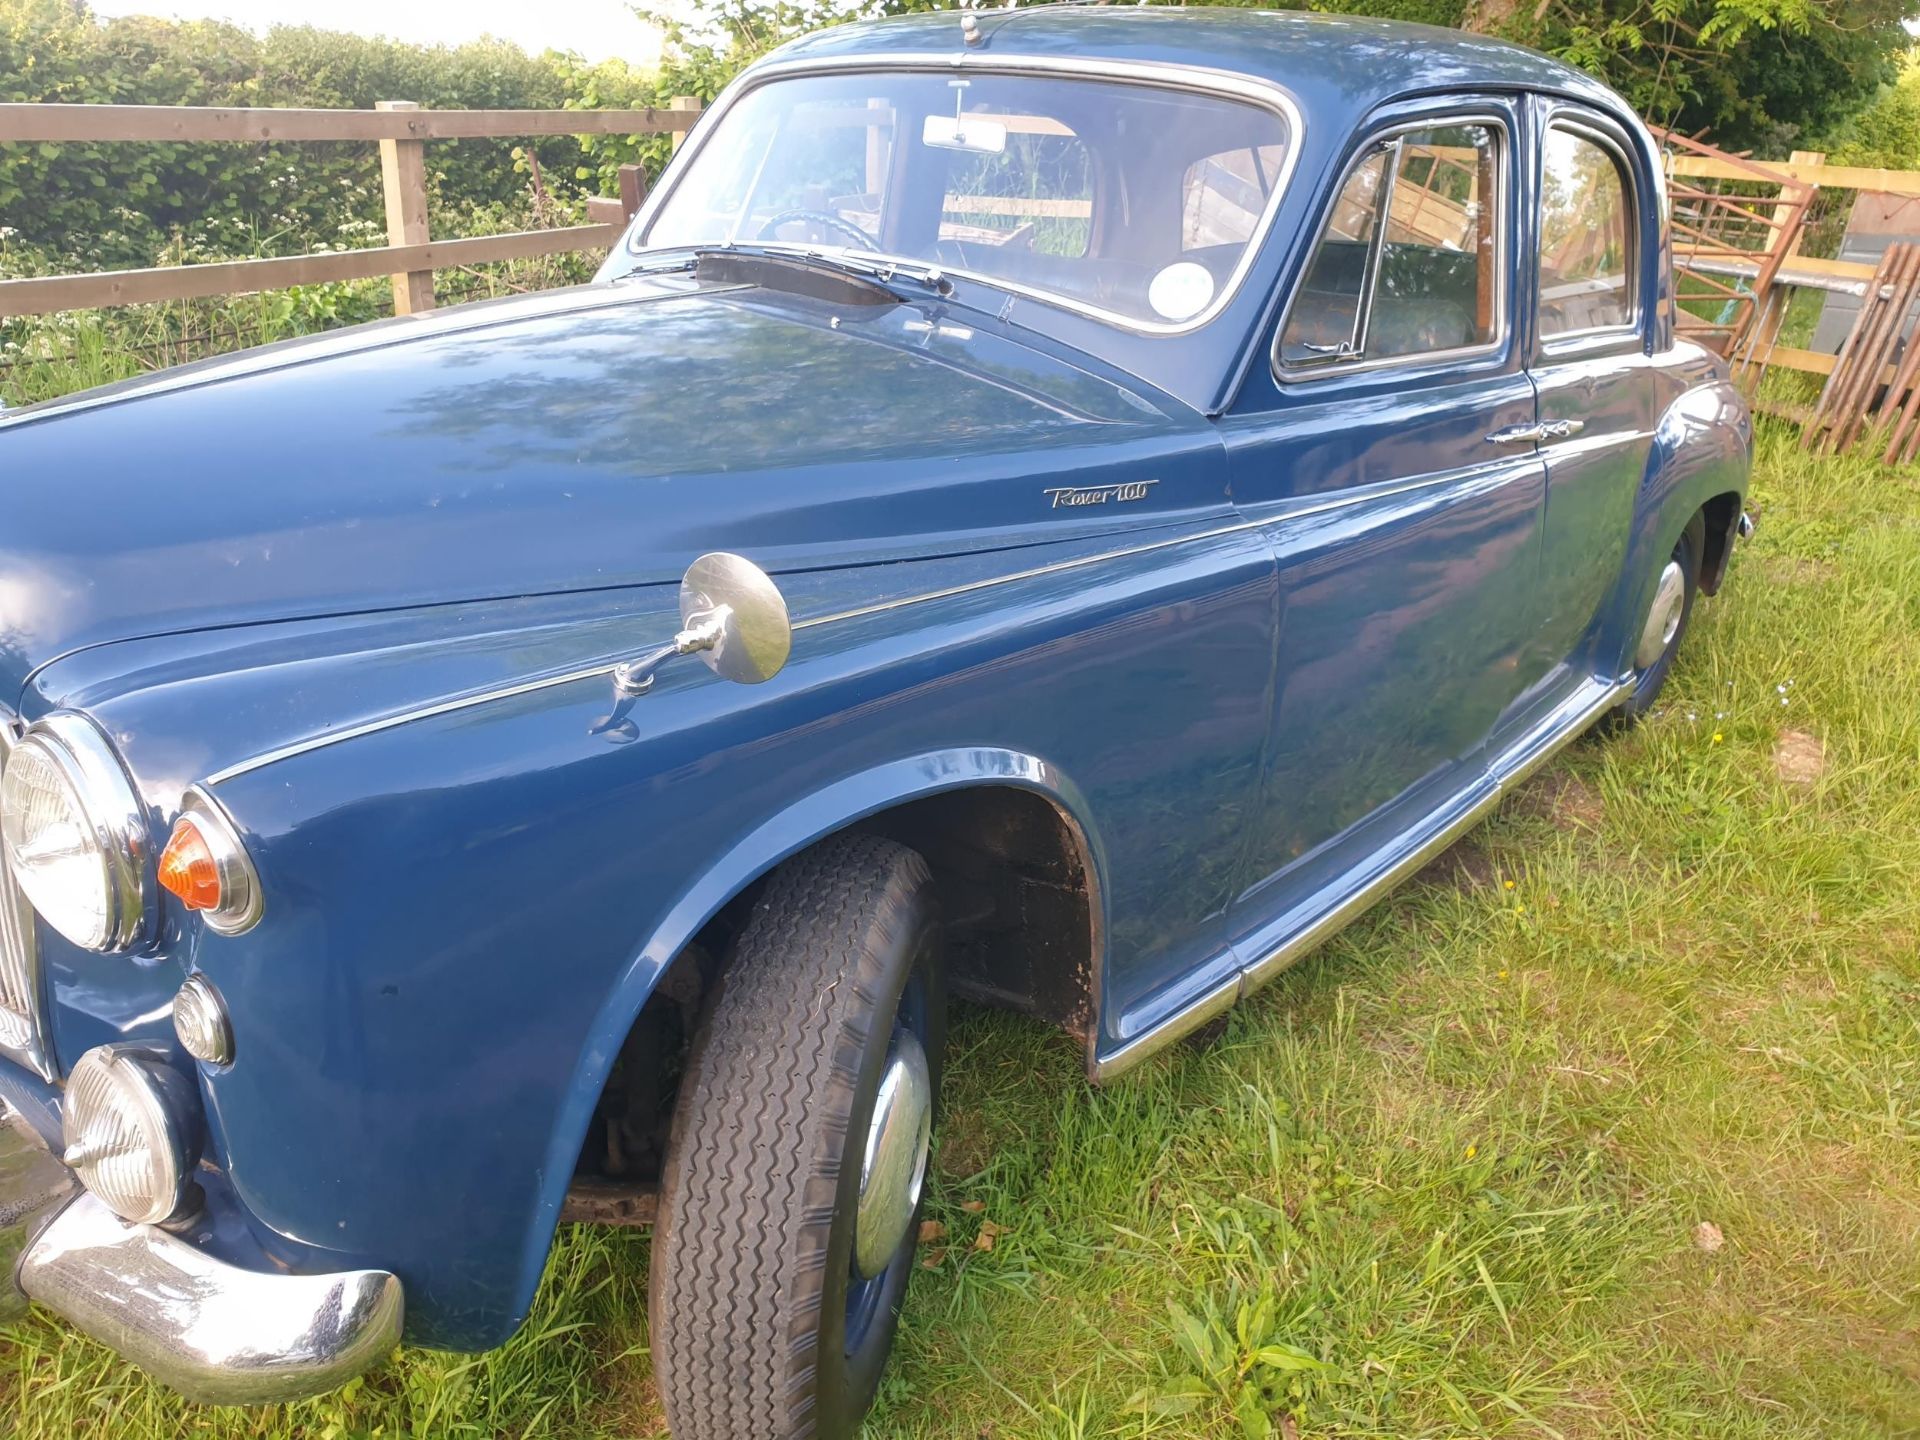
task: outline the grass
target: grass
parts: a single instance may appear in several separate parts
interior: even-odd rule
[[[1661,710],[1631,734],[1582,742],[1441,862],[1239,1011],[1206,1045],[1185,1045],[1103,1092],[1088,1089],[1068,1043],[1019,1018],[960,1016],[931,1212],[947,1233],[928,1247],[869,1435],[947,1440],[1223,1436],[1884,1437],[1920,1434],[1920,479],[1858,459],[1811,459],[1769,426],[1755,485],[1761,532],[1738,556],[1727,592],[1702,608]],[[250,1412],[188,1409],[92,1344],[38,1318],[14,1326],[0,1349],[0,1406],[20,1437],[657,1436],[665,1430],[647,1375],[644,1234],[568,1230],[526,1332],[484,1358],[409,1352],[343,1394],[296,1408]]]

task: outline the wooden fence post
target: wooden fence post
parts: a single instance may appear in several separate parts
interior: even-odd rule
[[[1769,287],[1764,308],[1746,346],[1746,366],[1758,365],[1764,368],[1777,347],[1793,292],[1791,287],[1777,284]],[[1784,204],[1774,207],[1768,229],[1767,252],[1783,249],[1783,261],[1797,256],[1804,236],[1804,211],[1796,215],[1794,205]],[[1790,153],[1789,165],[1821,165],[1826,157],[1824,152],[1795,150]],[[1790,237],[1783,233],[1793,226]],[[1788,188],[1782,185],[1781,190],[1784,195]]]
[[[692,111],[697,112],[702,108],[699,98],[691,96],[677,96],[672,99],[668,108],[675,111]],[[685,140],[687,132],[683,130],[677,130],[672,133],[671,148],[676,152]]]
[[[423,140],[381,139],[380,146],[389,245],[397,246],[427,244],[430,239]],[[391,277],[396,316],[424,312],[435,308],[432,270],[397,273]],[[378,111],[412,111],[420,108],[416,102],[384,101],[375,104]]]
[[[617,172],[622,212],[626,220],[631,221],[641,207],[647,191],[647,177],[643,167],[636,164],[621,165]]]

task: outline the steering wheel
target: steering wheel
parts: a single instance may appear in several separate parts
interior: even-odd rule
[[[871,237],[857,226],[839,216],[823,211],[805,208],[794,208],[772,215],[760,228],[756,238],[760,240],[777,240],[776,230],[783,225],[802,220],[821,228],[835,232],[849,241],[854,249],[873,251],[878,249]]]

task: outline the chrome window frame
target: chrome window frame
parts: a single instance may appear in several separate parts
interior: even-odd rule
[[[1544,354],[1570,344],[1573,349],[1602,338],[1620,339],[1641,337],[1645,321],[1641,268],[1643,263],[1642,208],[1636,170],[1625,136],[1609,130],[1596,114],[1559,105],[1547,113],[1540,127],[1539,155],[1535,189],[1535,250],[1533,261],[1535,331],[1539,349]],[[1623,194],[1627,206],[1626,231],[1629,250],[1625,272],[1628,283],[1628,319],[1621,323],[1547,333],[1543,325],[1541,301],[1542,261],[1540,238],[1542,232],[1544,180],[1548,136],[1558,128],[1596,145],[1612,159],[1623,181]]]
[[[1269,352],[1270,370],[1277,384],[1291,386],[1393,368],[1418,369],[1441,363],[1479,359],[1503,354],[1511,338],[1513,313],[1511,265],[1513,216],[1511,209],[1514,133],[1505,115],[1497,112],[1466,110],[1457,112],[1439,112],[1386,126],[1369,136],[1341,174],[1330,205],[1276,327]],[[1383,143],[1395,142],[1395,173],[1382,179],[1383,204],[1390,205],[1397,178],[1399,140],[1408,133],[1460,125],[1483,125],[1498,134],[1498,204],[1495,237],[1496,307],[1494,337],[1478,344],[1373,358],[1334,357],[1304,365],[1283,359],[1282,342],[1313,265],[1333,220],[1333,207],[1358,170]],[[1361,313],[1355,316],[1363,347],[1366,336],[1363,326],[1371,322],[1371,294],[1384,244],[1384,226],[1375,231],[1382,237],[1369,256]]]
[[[19,1017],[28,1031],[24,1043],[18,1046],[0,1045],[0,1055],[16,1061],[49,1082],[60,1078],[53,1059],[46,979],[33,908],[11,874],[0,874],[0,933],[0,946],[17,945],[29,1012]],[[0,774],[4,773],[7,758],[23,736],[17,718],[5,707],[0,705]]]
[[[648,248],[640,241],[735,103],[765,85],[798,76],[909,71],[960,74],[1015,75],[1137,85],[1227,98],[1256,104],[1279,116],[1287,128],[1287,151],[1264,212],[1229,278],[1206,308],[1188,321],[1160,323],[1132,317],[1062,294],[958,266],[940,265],[943,274],[973,281],[1141,336],[1168,337],[1193,333],[1215,320],[1244,288],[1246,276],[1261,254],[1293,179],[1305,133],[1302,111],[1291,93],[1273,81],[1203,67],[1164,63],[1074,60],[1040,56],[1001,56],[969,51],[880,53],[771,62],[749,70],[703,115],[636,216],[620,249],[627,255],[674,252],[688,246]],[[876,250],[861,255],[923,266],[927,261]],[[830,251],[838,247],[782,243],[774,247],[800,253]]]

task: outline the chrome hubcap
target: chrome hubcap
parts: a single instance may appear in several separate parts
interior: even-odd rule
[[[913,1032],[903,1027],[896,1029],[876,1098],[867,1138],[855,1221],[854,1266],[860,1277],[871,1280],[884,1272],[899,1249],[919,1203],[928,1158],[932,1116],[930,1073],[924,1047]]]
[[[1685,575],[1678,561],[1670,560],[1661,573],[1635,656],[1636,667],[1645,670],[1655,665],[1666,652],[1678,632],[1684,608],[1685,592]]]

